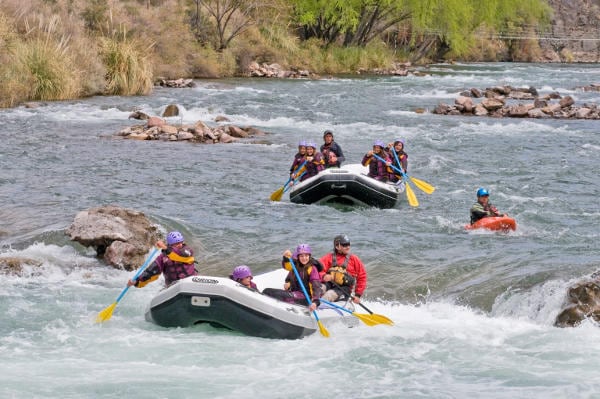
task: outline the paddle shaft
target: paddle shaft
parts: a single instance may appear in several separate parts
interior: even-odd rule
[[[393,164],[391,164],[392,169],[396,171],[402,175],[405,179],[409,179],[408,178],[403,170],[398,168]],[[387,163],[385,159],[382,158],[376,154],[373,153],[373,156],[377,159],[385,163]],[[395,155],[395,152],[394,153]]]
[[[295,275],[299,285],[301,288],[309,305],[309,308],[312,304],[312,301],[306,289],[299,273],[296,267],[292,257],[289,258],[293,271]],[[317,313],[316,310],[313,313],[317,322],[319,322],[319,318]]]
[[[153,250],[144,263],[139,269],[133,277],[131,280],[135,282],[142,272],[147,268],[150,263],[154,258],[159,249],[155,247],[154,248]],[[126,286],[116,300],[116,302],[119,302],[128,290],[131,287],[127,286]]]

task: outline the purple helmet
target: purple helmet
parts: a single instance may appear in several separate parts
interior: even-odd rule
[[[250,268],[248,266],[244,265],[240,265],[240,266],[235,267],[232,274],[233,279],[236,280],[242,279],[248,277],[252,277],[252,272]]]
[[[300,140],[298,143],[298,147],[306,147],[307,143],[307,141],[305,140]]]
[[[317,147],[316,143],[312,142],[307,142],[306,145],[306,147],[311,147],[315,149],[317,148]]]
[[[375,143],[374,141],[373,146],[378,146],[382,148],[385,148],[385,143],[381,140],[377,139],[379,140],[375,140]]]
[[[299,245],[298,245],[294,253],[297,257],[298,256],[301,254],[306,254],[311,255],[312,252],[310,246],[307,244],[301,244]]]
[[[184,242],[184,238],[182,234],[180,232],[176,231],[172,231],[167,234],[167,245],[173,245],[182,242]]]
[[[401,143],[404,148],[405,143],[404,142],[404,141],[398,138],[396,140],[395,138],[394,145],[395,145],[399,143]]]

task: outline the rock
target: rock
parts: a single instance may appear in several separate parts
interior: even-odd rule
[[[504,101],[500,100],[496,98],[485,98],[481,103],[483,107],[484,107],[489,111],[493,111],[502,108],[504,105]]]
[[[533,109],[533,104],[520,104],[518,105],[509,107],[508,114],[508,116],[513,117],[526,117],[528,116],[528,112]]]
[[[23,276],[27,267],[39,268],[42,264],[41,262],[31,259],[27,258],[13,257],[0,257],[0,274],[7,275]],[[41,273],[33,273],[37,275]]]
[[[570,96],[566,96],[561,99],[560,98],[559,104],[561,108],[564,108],[572,106],[574,103],[574,99]]]
[[[595,322],[600,322],[600,287],[597,280],[591,281],[584,281],[576,284],[568,289],[567,296],[563,309],[556,318],[555,322],[555,326],[560,327],[573,327],[579,325],[585,318],[592,318]]]
[[[156,226],[151,223],[143,213],[112,205],[108,205],[79,212],[72,223],[65,232],[71,239],[87,247],[93,247],[96,251],[97,255],[113,266],[130,270],[137,269],[144,261],[148,251],[160,237]]]
[[[168,134],[177,134],[178,132],[178,128],[174,126],[168,125],[162,125],[164,126],[160,126],[160,132]]]
[[[215,117],[215,122],[230,122],[230,121],[227,117],[222,115],[219,115]]]
[[[457,107],[461,112],[466,113],[472,113],[474,108],[473,101],[470,97],[460,96],[455,100],[455,103]]]
[[[147,119],[150,119],[150,116],[143,112],[139,111],[134,111],[129,115],[128,119],[149,120]]]
[[[166,124],[166,121],[163,119],[159,117],[150,117],[147,122],[147,127],[150,128],[154,127],[158,127],[162,126]]]
[[[180,114],[179,107],[175,104],[169,104],[165,109],[162,114],[162,117],[170,117],[177,116]]]

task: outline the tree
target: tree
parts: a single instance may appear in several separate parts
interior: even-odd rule
[[[196,7],[196,29],[198,35],[200,20],[202,19],[200,15],[200,8],[207,12],[215,30],[215,41],[214,46],[216,50],[221,51],[227,48],[233,39],[241,34],[254,23],[252,14],[257,8],[258,4],[254,1],[242,0],[194,0]]]
[[[306,40],[313,37],[319,38],[327,45],[337,42],[344,46],[364,46],[374,39],[391,30],[399,31],[408,26],[414,45],[418,45],[414,40],[422,40],[425,48],[431,48],[435,42],[438,49],[450,49],[457,54],[465,53],[473,43],[477,29],[484,27],[491,29],[500,30],[515,24],[529,24],[549,21],[550,9],[545,0],[291,0],[293,4],[295,20],[302,32],[301,39]]]

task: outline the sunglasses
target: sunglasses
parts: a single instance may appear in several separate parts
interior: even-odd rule
[[[345,243],[343,244],[339,244],[343,247],[350,247],[351,244],[349,243]]]

